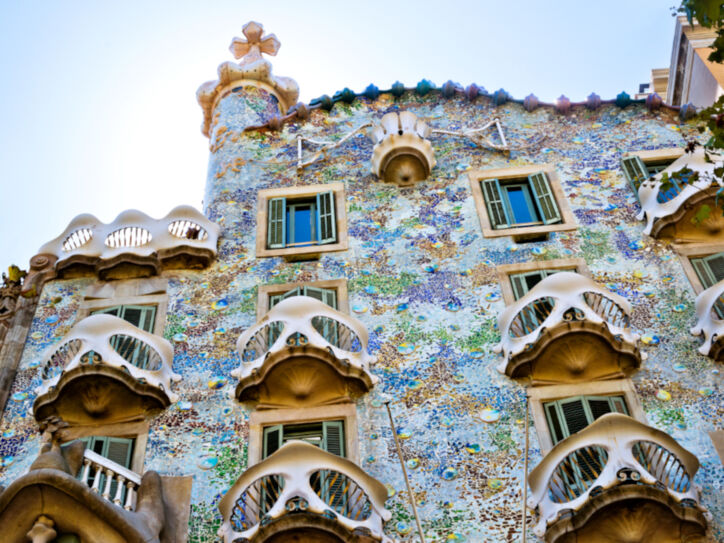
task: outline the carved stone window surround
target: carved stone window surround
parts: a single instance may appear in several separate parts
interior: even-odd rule
[[[348,245],[345,188],[343,183],[336,183],[287,187],[260,190],[258,194],[256,252],[256,257],[269,257],[280,256],[290,260],[316,258],[321,253],[348,250]],[[309,198],[328,191],[333,191],[334,197],[337,241],[334,243],[296,247],[275,248],[271,249],[267,248],[268,213],[268,201],[273,198],[301,199]]]
[[[625,399],[630,416],[643,423],[647,423],[644,411],[640,403],[631,379],[616,379],[618,380],[598,381],[594,382],[536,387],[529,387],[527,390],[533,422],[538,438],[541,452],[544,456],[553,448],[553,442],[544,409],[543,404],[547,402],[577,396],[592,396],[623,395]]]
[[[577,226],[574,216],[567,202],[560,178],[553,164],[540,164],[535,165],[472,171],[468,174],[476,210],[481,224],[483,236],[489,238],[509,236],[518,242],[531,238],[541,237],[552,232],[575,230]],[[551,190],[561,216],[561,222],[554,224],[543,224],[534,226],[494,229],[490,220],[481,185],[481,181],[487,179],[497,179],[501,180],[522,178],[542,171],[546,174]]]
[[[673,246],[683,270],[692,286],[695,294],[700,294],[705,288],[702,284],[691,262],[691,258],[697,258],[711,255],[724,251],[724,243],[708,243],[706,244],[674,244]]]
[[[263,447],[263,433],[264,427],[280,424],[296,424],[308,422],[318,422],[326,420],[344,420],[344,430],[346,458],[359,465],[359,452],[357,418],[357,412],[355,404],[338,404],[307,408],[253,411],[249,417],[249,427],[248,468],[262,461]]]

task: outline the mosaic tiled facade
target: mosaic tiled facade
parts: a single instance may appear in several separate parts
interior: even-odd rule
[[[337,101],[331,109],[316,108],[273,129],[248,129],[279,117],[278,99],[262,87],[241,85],[218,99],[210,125],[210,158],[203,213],[221,228],[216,260],[205,270],[169,269],[158,272],[167,282],[168,305],[162,335],[173,344],[173,371],[182,377],[171,386],[178,401],[151,416],[143,468],[171,476],[192,476],[188,541],[214,541],[222,521],[217,502],[247,468],[250,406],[235,400],[233,370],[243,364],[235,347],[238,337],[257,322],[257,294],[261,285],[344,279],[348,283],[350,313],[367,328],[375,387],[355,398],[359,466],[387,487],[392,518],[384,525],[387,536],[398,541],[415,541],[415,526],[384,402],[390,402],[426,541],[520,541],[525,448],[525,386],[497,370],[503,357],[492,350],[499,343],[498,316],[506,308],[495,267],[506,264],[582,257],[594,281],[631,303],[631,328],[642,337],[639,346],[646,357],[630,378],[649,425],[664,431],[699,459],[700,468],[694,480],[702,489],[701,503],[708,511],[708,539],[724,541],[724,469],[709,433],[724,427],[721,364],[697,352],[701,339],[692,336],[695,293],[671,244],[644,236],[637,198],[622,173],[620,159],[628,152],[683,146],[701,135],[669,108],[650,110],[642,103],[571,107],[565,114],[547,105],[528,111],[522,104],[483,94],[471,99],[461,92],[409,90]],[[37,456],[41,442],[32,408],[46,354],[79,321],[78,312],[97,276],[50,280],[44,285],[0,427],[0,484],[7,486],[25,472]],[[515,242],[508,236],[485,239],[470,190],[471,171],[543,164],[553,165],[575,220],[575,230],[551,233],[547,240]],[[258,190],[343,182],[349,248],[301,261],[256,257]],[[500,151],[459,136],[434,132],[429,138],[437,161],[428,179],[406,188],[384,183],[371,173],[372,142],[360,132],[303,169],[298,169],[298,137],[333,142],[388,113],[410,111],[434,130],[454,132],[480,127],[498,117],[511,151]],[[529,471],[543,459],[538,434],[532,422],[529,432]],[[317,149],[304,142],[303,159],[311,158]]]

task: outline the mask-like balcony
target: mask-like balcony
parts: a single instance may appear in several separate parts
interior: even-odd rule
[[[246,470],[220,501],[219,507],[224,521],[218,533],[224,542],[270,543],[280,541],[313,541],[321,543],[352,543],[392,542],[383,532],[383,523],[391,518],[391,514],[384,506],[388,493],[384,485],[367,474],[358,466],[350,461],[301,441],[290,441],[262,462]]]
[[[253,401],[258,403],[257,407],[305,407],[350,401],[351,396],[369,391],[378,379],[370,374],[369,367],[374,358],[367,353],[368,335],[363,323],[332,308],[320,301],[307,296],[293,296],[278,303],[254,326],[243,332],[236,345],[243,364],[231,373],[239,382],[236,388],[236,397],[241,401]]]
[[[695,305],[698,319],[696,326],[691,329],[691,333],[696,336],[704,334],[704,342],[699,349],[700,353],[719,361],[724,361],[724,279],[700,293],[697,297]]]
[[[721,182],[714,174],[714,168],[721,166],[720,158],[712,157],[714,161],[708,162],[705,156],[703,148],[699,147],[692,153],[685,154],[660,173],[642,182],[638,191],[642,210],[636,218],[647,221],[644,232],[652,237],[660,239],[670,239],[680,242],[703,242],[720,240],[724,226],[724,216],[718,211],[717,192],[722,186]],[[670,177],[672,173],[678,172],[684,168],[690,170],[689,175],[699,176],[693,182],[685,183]],[[711,211],[706,217],[699,214],[704,205],[708,205]],[[662,177],[664,173],[670,176],[667,184],[662,184]]]
[[[0,493],[0,524],[3,528],[2,540],[9,543],[45,543],[61,536],[74,536],[81,541],[101,541],[105,543],[142,542],[159,542],[166,522],[162,480],[158,473],[149,470],[142,477],[118,464],[84,448],[84,443],[77,441],[62,449],[57,442],[44,445],[39,456],[26,474],[16,480]]]
[[[207,266],[216,257],[216,247],[220,228],[191,206],[178,206],[162,219],[156,220],[137,210],[124,211],[111,224],[104,224],[91,214],[80,215],[73,219],[62,234],[39,249],[39,254],[55,259],[54,270],[59,277],[70,277],[89,273],[96,274],[102,279],[141,277],[157,274],[161,269],[199,269]]]
[[[558,443],[529,475],[528,480],[532,492],[527,505],[536,512],[535,533],[549,543],[584,541],[597,543],[629,541],[634,542],[657,542],[702,541],[706,528],[705,510],[701,505],[693,479],[699,465],[696,457],[681,446],[669,435],[621,414],[606,414],[581,431]]]
[[[179,398],[171,390],[171,382],[180,380],[180,376],[172,371],[173,349],[168,340],[144,331],[115,316],[100,314],[87,317],[74,326],[62,340],[51,348],[42,366],[43,383],[36,390],[37,396],[33,408],[37,421],[56,416],[71,424],[81,425],[123,421],[141,417],[148,411],[165,408]]]
[[[626,376],[640,366],[642,356],[637,347],[638,335],[631,332],[629,325],[631,307],[625,299],[603,288],[588,278],[573,272],[559,272],[545,278],[526,294],[505,309],[499,317],[500,344],[495,347],[495,352],[502,352],[504,359],[497,369],[513,378],[530,378],[533,384],[571,383]]]

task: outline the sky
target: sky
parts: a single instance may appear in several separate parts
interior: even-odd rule
[[[271,58],[275,74],[294,78],[299,83],[301,102],[348,87],[360,93],[370,82],[385,89],[398,80],[411,87],[425,77],[439,86],[449,79],[466,86],[473,82],[491,92],[503,88],[518,99],[532,92],[546,102],[564,94],[576,102],[593,92],[608,100],[624,90],[633,95],[650,77],[650,69],[668,67],[675,24],[669,0],[607,0],[603,2],[520,0],[503,1],[367,1],[362,2],[253,0],[99,2],[95,1],[0,0],[0,270],[14,262],[24,269],[40,246],[61,234],[73,217],[88,212],[109,223],[123,210],[135,208],[159,219],[180,203],[201,208],[208,163],[208,141],[200,132],[202,113],[194,94],[201,83],[215,78],[218,64],[233,59],[227,47],[248,20],[259,22],[282,42],[278,55]]]

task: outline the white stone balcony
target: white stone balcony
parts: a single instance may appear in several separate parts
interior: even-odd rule
[[[535,511],[537,523],[533,531],[548,542],[553,542],[574,531],[578,541],[600,540],[590,536],[604,529],[609,539],[599,541],[670,541],[670,534],[685,534],[701,536],[706,528],[705,509],[699,504],[699,492],[692,480],[699,466],[697,458],[681,446],[669,435],[621,414],[606,414],[584,429],[557,444],[529,474],[528,481],[531,491],[527,506]],[[638,523],[648,531],[646,539],[634,538],[631,523]],[[619,504],[622,519],[616,515],[616,509]]]
[[[88,486],[91,490],[105,499],[129,511],[135,511],[137,491],[141,484],[141,476],[130,470],[86,448],[83,457],[83,466],[79,480]]]
[[[380,123],[370,130],[369,136],[375,144],[371,158],[373,174],[387,182],[394,183],[400,186],[410,186],[416,182],[426,180],[436,163],[432,146],[428,138],[431,134],[431,129],[425,122],[419,119],[411,112],[404,111],[399,113],[395,112],[388,113],[382,117]]]
[[[384,506],[388,494],[384,485],[367,474],[356,464],[301,441],[290,441],[262,462],[246,470],[220,501],[219,507],[224,521],[218,533],[225,543],[263,541],[281,533],[292,538],[297,531],[307,536],[305,540],[342,541],[381,541],[387,543],[392,541],[383,533],[383,523],[391,518],[391,514]]]
[[[338,311],[318,300],[307,296],[293,296],[278,303],[254,326],[245,331],[237,340],[237,349],[243,364],[231,373],[239,381],[235,394],[240,401],[253,400],[267,407],[319,405],[349,400],[349,395],[370,390],[378,379],[370,373],[370,365],[375,359],[368,352],[368,334],[363,324],[356,319]]]
[[[646,221],[645,233],[656,238],[668,238],[683,242],[712,241],[720,237],[724,227],[724,218],[720,212],[716,212],[716,193],[722,186],[722,182],[713,173],[715,168],[721,165],[721,159],[713,156],[711,161],[707,161],[703,148],[699,147],[693,152],[684,154],[664,170],[651,178],[642,182],[638,190],[641,210],[636,218]],[[663,173],[670,175],[683,169],[688,168],[699,177],[691,183],[681,184],[680,188],[673,187],[663,191],[662,184]],[[708,217],[698,222],[695,217],[703,204],[709,205],[712,210]]]
[[[698,349],[700,353],[719,361],[724,361],[724,279],[699,294],[696,299],[695,307],[698,320],[696,326],[691,329],[691,333],[696,336],[703,335],[704,339],[702,346]]]
[[[571,272],[559,272],[545,278],[525,295],[505,309],[498,318],[501,341],[494,350],[503,354],[504,359],[497,369],[513,378],[529,377],[537,384],[586,381],[625,376],[640,365],[642,356],[637,347],[638,335],[632,332],[629,325],[631,305],[622,297],[603,288],[587,277]]]
[[[172,371],[173,353],[172,345],[162,337],[146,332],[115,316],[100,314],[87,317],[74,326],[63,339],[49,350],[41,369],[43,382],[36,390],[37,396],[34,405],[35,416],[39,420],[55,415],[70,423],[81,423],[127,419],[153,408],[164,408],[179,399],[171,390],[171,381],[179,381],[181,377]]]
[[[220,228],[191,206],[180,206],[175,208],[164,218],[157,220],[137,210],[123,211],[111,224],[104,224],[93,215],[83,214],[74,218],[62,234],[39,249],[39,254],[55,259],[55,272],[62,276],[72,273],[73,269],[90,269],[103,278],[121,278],[134,275],[149,275],[157,273],[162,268],[201,268],[209,264],[216,255],[216,249]]]

